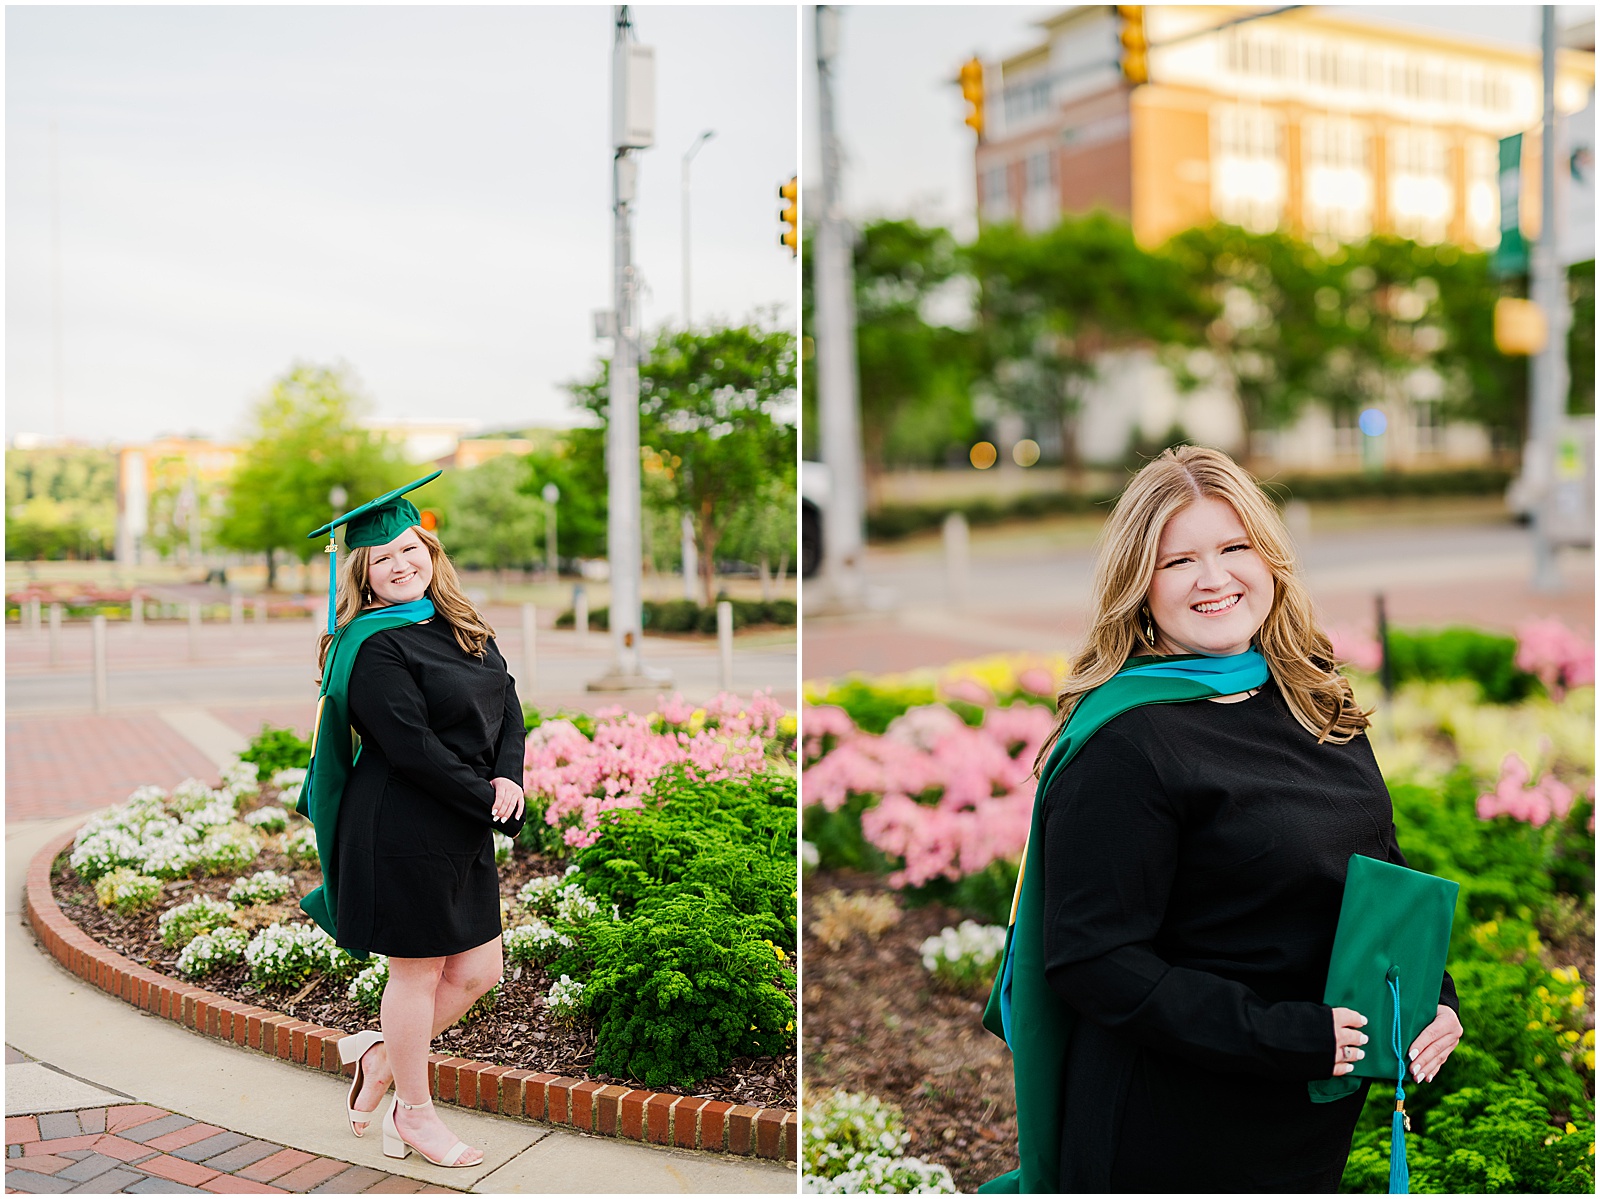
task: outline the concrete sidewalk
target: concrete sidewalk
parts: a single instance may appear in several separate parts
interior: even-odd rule
[[[480,1166],[458,1170],[431,1166],[413,1154],[400,1162],[382,1155],[381,1138],[352,1137],[342,1115],[347,1086],[331,1077],[199,1036],[165,1020],[143,1013],[70,975],[38,946],[21,918],[21,891],[30,859],[51,838],[81,823],[81,815],[51,821],[9,821],[6,826],[6,875],[12,884],[5,895],[6,1044],[34,1061],[7,1065],[8,1144],[11,1115],[106,1110],[140,1103],[180,1118],[170,1132],[192,1123],[343,1166],[305,1189],[324,1185],[350,1166],[427,1185],[492,1193],[794,1193],[798,1187],[795,1168],[759,1160],[656,1147],[531,1124],[446,1106],[441,1114],[462,1139],[486,1151]],[[144,1177],[129,1190],[189,1189],[176,1179]],[[14,1094],[11,1071],[20,1069]],[[379,1178],[373,1190],[390,1190]]]

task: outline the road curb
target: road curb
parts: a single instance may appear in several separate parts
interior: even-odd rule
[[[517,1069],[441,1054],[429,1054],[429,1073],[432,1098],[471,1110],[644,1143],[788,1162],[797,1162],[798,1120],[796,1112],[645,1091]],[[74,975],[141,1010],[179,1024],[199,1034],[323,1073],[353,1076],[339,1061],[337,1043],[347,1032],[314,1025],[268,1009],[245,1004],[174,979],[136,963],[94,940],[66,917],[50,892],[52,862],[73,843],[71,830],[46,843],[30,860],[24,894],[24,918],[43,948]]]

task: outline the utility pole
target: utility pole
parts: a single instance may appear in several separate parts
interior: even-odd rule
[[[682,255],[683,324],[686,330],[692,326],[691,307],[691,225],[690,216],[691,206],[690,169],[693,158],[706,141],[713,137],[715,131],[709,129],[702,132],[683,156],[681,173]]]
[[[1541,229],[1530,255],[1530,297],[1546,317],[1547,332],[1544,348],[1530,360],[1529,432],[1523,474],[1530,484],[1535,546],[1533,585],[1537,591],[1552,592],[1561,589],[1550,501],[1554,483],[1555,448],[1568,400],[1567,332],[1571,319],[1561,261],[1561,207],[1557,202],[1557,164],[1561,156],[1555,90],[1558,46],[1554,5],[1543,5],[1541,34],[1543,77],[1543,122],[1541,142]]]
[[[817,223],[815,279],[821,457],[829,473],[829,497],[823,513],[823,574],[832,604],[844,609],[858,608],[863,600],[863,475],[859,411],[852,268],[852,233],[843,211],[841,196],[841,156],[836,131],[833,94],[834,63],[838,55],[838,7],[818,4],[815,9],[816,68],[822,167],[820,193],[822,209]]]
[[[51,257],[52,309],[52,401],[55,437],[59,440],[65,438],[64,409],[64,368],[62,278],[60,238],[60,192],[59,133],[57,121],[52,119],[50,125]]]
[[[613,291],[614,295],[613,348],[609,374],[606,449],[608,480],[608,552],[610,583],[609,628],[614,657],[609,672],[588,684],[589,690],[606,691],[636,689],[660,685],[660,680],[645,676],[640,659],[642,578],[640,462],[638,411],[638,367],[640,336],[637,308],[638,277],[631,255],[631,227],[637,188],[637,152],[654,144],[654,50],[636,42],[627,4],[614,6],[612,121],[614,241]]]

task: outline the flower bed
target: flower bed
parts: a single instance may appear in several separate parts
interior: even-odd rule
[[[1417,1192],[1592,1189],[1594,1129],[1594,703],[1592,646],[1548,621],[1508,638],[1462,630],[1394,635],[1397,694],[1380,704],[1372,742],[1391,788],[1399,837],[1413,865],[1462,884],[1450,953],[1468,1036],[1434,1085],[1407,1089],[1416,1132],[1410,1146],[1412,1188]],[[958,926],[962,915],[995,925],[1005,920],[1033,797],[1032,760],[1050,728],[1058,661],[1009,656],[908,675],[807,686],[802,775],[806,860],[821,871],[807,889],[867,872],[904,904],[949,903],[940,929],[884,931],[876,957],[899,965],[864,977],[835,953],[807,957],[807,1084],[855,1090],[874,1080],[850,1076],[861,1029],[843,1014],[812,1007],[811,997],[849,988],[853,1007],[874,1009],[873,988],[910,988],[919,950],[948,980],[972,983],[962,1016],[978,1037],[988,933]],[[1385,1190],[1390,1108],[1376,1087],[1359,1124],[1345,1182],[1347,1191]],[[969,1136],[966,1145],[912,1143],[919,1155],[948,1166],[964,1189],[1015,1164],[995,1162],[992,1147]],[[920,1080],[886,1076],[875,1066],[879,1083],[863,1089],[904,1108],[911,1125],[943,1085],[933,1073]],[[1008,1071],[985,1096],[997,1133],[1010,1144]],[[1346,657],[1376,670],[1376,647],[1346,635],[1335,640]],[[1355,673],[1357,695],[1368,707],[1381,697],[1375,677]],[[976,1117],[968,1104],[940,1111],[953,1128]],[[953,1038],[947,1022],[917,1035]]]
[[[523,845],[498,839],[508,969],[501,985],[440,1040],[446,1052],[511,1068],[718,1098],[762,1108],[794,1106],[793,1017],[795,790],[792,765],[784,759],[783,714],[762,697],[745,708],[725,696],[711,713],[665,704],[651,735],[695,750],[624,803],[594,810],[587,824],[574,822],[553,795],[533,789]],[[299,912],[295,900],[320,882],[307,822],[288,814],[302,774],[239,764],[214,789],[191,780],[169,794],[143,787],[128,802],[88,823],[52,870],[52,891],[63,912],[96,939],[132,960],[236,1000],[268,1007],[318,1026],[354,1030],[375,1024],[385,962],[356,963]],[[619,710],[594,717],[591,752],[601,753],[632,720]],[[562,824],[583,830],[582,848],[559,836]],[[719,737],[728,743],[720,761],[711,749]],[[691,982],[670,986],[675,971]]]

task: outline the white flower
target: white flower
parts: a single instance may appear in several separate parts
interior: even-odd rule
[[[271,870],[264,870],[236,881],[229,890],[228,897],[232,902],[249,905],[271,903],[287,898],[293,892],[294,884],[291,878]]]
[[[494,858],[497,865],[502,865],[510,861],[514,843],[513,839],[498,832],[491,832],[494,849]]]
[[[547,996],[547,1002],[553,1014],[560,1018],[570,1017],[576,1013],[584,990],[583,984],[564,973],[549,989]]]
[[[289,813],[282,807],[269,805],[257,809],[247,814],[244,818],[245,823],[269,833],[283,832],[287,827],[289,819]]]
[[[255,794],[259,790],[258,767],[253,763],[235,759],[224,767],[221,773],[222,789],[240,796]]]
[[[502,938],[506,956],[512,963],[542,962],[548,960],[558,949],[572,947],[572,938],[558,932],[543,921],[536,918],[527,923],[505,931]]]
[[[247,935],[241,930],[233,928],[222,928],[209,933],[204,933],[192,938],[179,955],[176,965],[177,971],[184,976],[193,978],[202,977],[220,966],[236,964],[244,955],[247,945]]]

